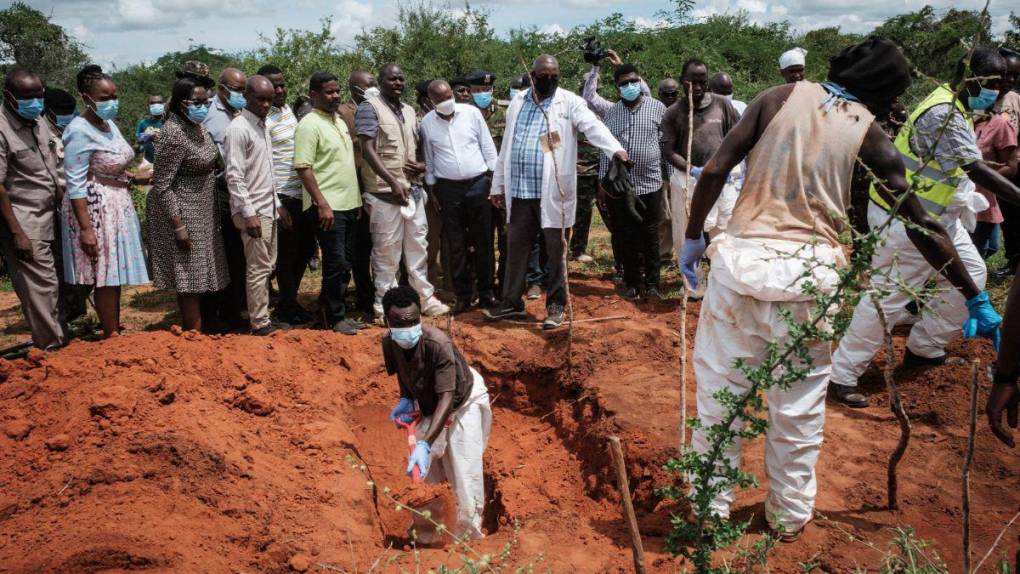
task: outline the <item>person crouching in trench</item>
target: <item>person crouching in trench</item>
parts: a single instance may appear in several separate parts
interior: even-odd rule
[[[484,538],[481,528],[485,499],[483,456],[490,432],[492,416],[488,392],[480,374],[469,366],[450,338],[439,329],[421,323],[421,297],[410,286],[398,286],[387,291],[381,301],[388,332],[381,341],[384,360],[388,374],[397,376],[401,398],[390,414],[391,421],[396,422],[399,416],[405,424],[413,420],[412,413],[419,412],[422,418],[417,427],[417,444],[408,461],[407,472],[410,476],[415,465],[419,467],[422,478],[430,483],[449,482],[456,500],[456,526],[451,533],[460,540]]]

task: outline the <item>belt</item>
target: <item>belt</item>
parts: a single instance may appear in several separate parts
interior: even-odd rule
[[[443,178],[437,178],[437,183],[441,182],[446,184],[463,185],[470,185],[475,183],[487,175],[487,171],[472,178],[461,180],[455,180]]]
[[[130,188],[130,180],[116,178],[93,174],[90,179],[106,186],[122,188],[126,189]]]

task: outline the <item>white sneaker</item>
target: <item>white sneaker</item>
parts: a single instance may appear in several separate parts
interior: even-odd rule
[[[432,296],[423,307],[422,312],[425,316],[431,317],[435,317],[447,314],[450,312],[450,307],[443,303],[438,299]]]
[[[590,263],[594,261],[593,257],[585,253],[583,253],[574,259],[580,263]]]

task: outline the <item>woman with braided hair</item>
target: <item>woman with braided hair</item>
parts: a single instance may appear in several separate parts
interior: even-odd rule
[[[104,334],[108,338],[120,330],[120,286],[149,283],[138,218],[130,194],[130,185],[148,183],[132,177],[126,170],[135,157],[133,149],[124,139],[113,121],[118,111],[117,89],[111,77],[96,65],[87,65],[77,74],[77,88],[85,104],[85,112],[68,125],[63,135],[67,192],[64,196],[62,228],[65,280],[71,284],[95,285],[95,305]]]

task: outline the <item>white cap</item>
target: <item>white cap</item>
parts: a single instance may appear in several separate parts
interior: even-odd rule
[[[779,66],[781,71],[789,67],[798,65],[803,66],[805,65],[805,57],[808,51],[800,47],[796,47],[785,52],[779,57]]]

